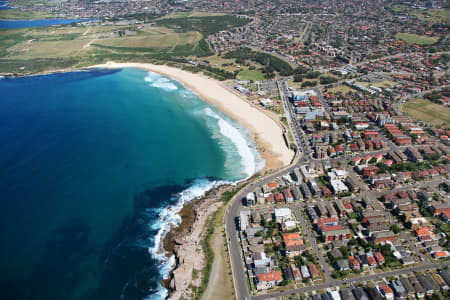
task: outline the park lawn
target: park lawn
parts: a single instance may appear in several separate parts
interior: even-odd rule
[[[179,45],[190,44],[196,44],[202,39],[202,35],[198,32],[193,32],[177,33],[172,30],[167,30],[166,27],[166,32],[156,31],[143,31],[138,34],[134,36],[128,36],[120,38],[116,38],[104,39],[96,41],[97,44],[108,46],[117,47],[144,48],[157,48],[161,49],[168,48],[173,48]]]
[[[340,93],[344,94],[348,92],[355,92],[356,90],[346,85],[337,85],[339,86],[335,86],[328,89],[328,93],[336,93],[340,92]]]
[[[25,20],[23,19],[29,20],[40,19],[55,18],[51,14],[38,12],[25,12],[18,9],[3,9],[5,10],[0,10],[0,20]]]
[[[234,65],[234,59],[229,59],[221,57],[223,56],[213,55],[203,59],[206,60],[210,63],[211,66],[216,67],[220,67],[223,65],[221,64],[226,64],[233,63]]]
[[[364,81],[356,82],[356,84],[366,87],[373,86],[381,88],[391,88],[397,84],[397,83],[392,81],[386,80],[378,82],[366,82]]]
[[[450,20],[450,10],[448,9],[431,9],[427,10],[410,10],[409,13],[410,14],[417,17],[420,20],[426,22],[430,22],[434,23],[441,22],[449,22]]]
[[[412,99],[404,104],[404,110],[410,117],[430,123],[435,126],[438,126],[446,128],[450,128],[450,108],[439,104],[437,104],[425,99]]]
[[[174,13],[167,16],[162,17],[161,19],[166,18],[176,18],[195,17],[216,16],[222,16],[226,14],[224,13],[218,13],[210,12],[212,13],[207,12],[203,12],[196,11],[192,12],[184,12]]]
[[[395,37],[400,40],[404,41],[407,43],[411,44],[426,45],[430,45],[435,43],[439,40],[438,39],[437,37],[430,37],[407,33],[397,33]]]
[[[260,70],[256,70],[244,69],[243,70],[239,72],[238,77],[239,79],[244,80],[263,81],[264,79],[264,75]]]
[[[6,52],[3,58],[14,59],[57,58],[65,58],[82,55],[95,49],[95,44],[110,47],[109,52],[116,52],[115,47],[134,50],[140,48],[149,50],[154,49],[156,53],[162,49],[171,50],[178,46],[189,45],[192,47],[197,47],[198,43],[202,38],[202,34],[198,32],[194,32],[176,33],[173,29],[165,28],[153,28],[140,31],[134,36],[129,36],[112,38],[106,37],[115,31],[127,29],[122,26],[97,26],[93,27],[69,26],[60,26],[58,27],[30,28],[14,30],[5,30],[0,40],[0,51]]]

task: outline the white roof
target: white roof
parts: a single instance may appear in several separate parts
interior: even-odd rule
[[[296,226],[296,223],[294,221],[288,220],[290,221],[286,221],[283,223],[287,226],[286,227]]]
[[[281,217],[290,216],[291,214],[291,210],[288,208],[276,208],[275,211],[275,216],[277,217]]]

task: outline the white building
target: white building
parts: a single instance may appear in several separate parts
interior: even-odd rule
[[[330,183],[332,187],[334,193],[337,194],[344,193],[349,191],[348,187],[340,180],[330,180]]]
[[[275,217],[275,221],[278,223],[282,223],[286,221],[290,221],[293,220],[291,210],[288,208],[275,208],[275,212],[274,213]]]

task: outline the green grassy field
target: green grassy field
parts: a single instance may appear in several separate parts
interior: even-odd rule
[[[448,9],[431,9],[427,10],[410,10],[409,13],[410,14],[417,17],[420,20],[426,22],[430,22],[434,23],[441,22],[449,22],[450,20],[450,10]]]
[[[338,85],[328,89],[328,93],[340,93],[344,94],[348,92],[355,92],[356,90],[346,85]]]
[[[385,80],[383,81],[371,83],[369,82],[356,82],[356,84],[358,84],[362,86],[369,87],[369,86],[373,86],[381,88],[391,88],[397,84],[398,83],[391,81]]]
[[[439,104],[436,104],[428,100],[424,99],[414,99],[405,103],[403,109],[411,118],[428,122],[435,126],[439,126],[445,128],[450,128],[450,108]]]
[[[256,82],[257,81],[263,81],[264,79],[264,75],[261,71],[257,70],[243,69],[243,70],[239,72],[238,77],[239,79],[244,80],[252,80]]]
[[[196,11],[194,12],[184,12],[174,13],[167,16],[165,16],[162,18],[160,19],[175,18],[196,17],[215,16],[221,16],[226,15],[225,13],[201,12]]]
[[[404,41],[407,43],[411,44],[426,45],[430,45],[436,43],[439,39],[436,37],[420,36],[420,35],[405,33],[397,33],[395,37],[400,40]]]
[[[24,19],[28,20],[35,19],[43,19],[50,18],[53,16],[52,15],[44,13],[38,13],[24,12],[17,9],[7,9],[5,10],[0,10],[0,20],[17,20]]]

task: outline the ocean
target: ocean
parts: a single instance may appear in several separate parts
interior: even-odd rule
[[[35,76],[0,80],[0,189],[2,193],[0,200],[0,287],[3,299],[84,299],[163,299],[168,292],[159,284],[172,266],[173,259],[166,259],[160,250],[162,237],[171,224],[179,222],[178,212],[182,205],[220,183],[237,181],[250,176],[262,167],[263,163],[253,144],[251,135],[246,129],[197,97],[194,93],[179,83],[154,73],[136,69],[108,70],[94,70]]]

